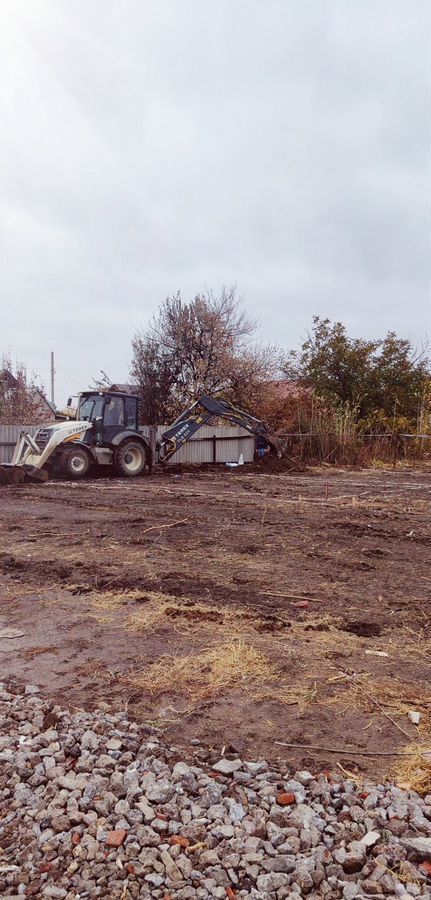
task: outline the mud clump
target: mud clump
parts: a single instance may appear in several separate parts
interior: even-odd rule
[[[343,626],[341,630],[362,637],[376,637],[381,635],[382,631],[382,626],[378,623],[359,621],[348,621]]]
[[[222,623],[223,621],[223,615],[214,610],[207,610],[190,607],[166,607],[165,612],[166,616],[173,618],[183,618],[193,621],[206,621]]]

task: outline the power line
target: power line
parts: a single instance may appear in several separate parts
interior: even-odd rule
[[[73,375],[69,372],[65,370],[57,364],[57,371],[73,381],[76,384],[80,387],[82,387],[82,381],[91,381],[94,376],[84,375],[79,375],[79,373],[75,373],[75,375]],[[79,378],[79,381],[77,377],[75,378],[76,374]]]

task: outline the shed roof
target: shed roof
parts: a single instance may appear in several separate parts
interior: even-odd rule
[[[114,383],[107,389],[110,391],[114,391],[131,394],[135,394],[139,393],[138,385],[134,385],[126,383]]]

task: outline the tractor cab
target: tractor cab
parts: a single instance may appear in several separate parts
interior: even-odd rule
[[[136,476],[141,474],[147,466],[151,471],[152,455],[149,443],[139,432],[138,408],[139,400],[138,396],[122,392],[100,391],[93,390],[82,392],[78,398],[76,426],[82,426],[79,435],[69,444],[62,448],[60,463],[60,469],[66,476],[74,478],[83,477],[87,472],[91,463],[113,466],[120,476]]]
[[[138,432],[138,408],[139,398],[133,395],[117,392],[88,391],[80,394],[77,416],[78,421],[87,421],[92,423],[93,428],[88,430],[83,436],[82,441],[87,444],[106,445],[115,444],[117,436],[126,432]]]

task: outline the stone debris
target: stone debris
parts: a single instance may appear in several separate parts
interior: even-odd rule
[[[408,712],[408,717],[410,722],[415,725],[419,725],[421,721],[421,713],[417,711],[412,710]]]
[[[212,769],[217,772],[227,775],[232,774],[238,770],[242,768],[242,763],[239,759],[230,760],[225,757],[213,764]]]
[[[414,835],[401,838],[401,844],[409,850],[419,854],[423,858],[429,860],[431,859],[431,838],[418,837]]]
[[[392,785],[358,784],[341,775],[315,775],[305,770],[292,773],[286,760],[273,767],[265,761],[242,761],[234,752],[221,758],[195,741],[187,762],[179,749],[165,745],[149,727],[128,720],[126,713],[111,715],[104,710],[71,713],[46,701],[35,686],[27,685],[24,690],[0,683],[0,896],[11,898],[56,898],[70,900],[149,898],[156,900],[238,900],[242,898],[356,900],[367,898],[431,898],[431,795],[423,797]]]
[[[380,833],[376,831],[370,831],[365,834],[363,838],[361,838],[361,842],[367,847],[371,847],[375,845],[379,841],[380,837]]]

